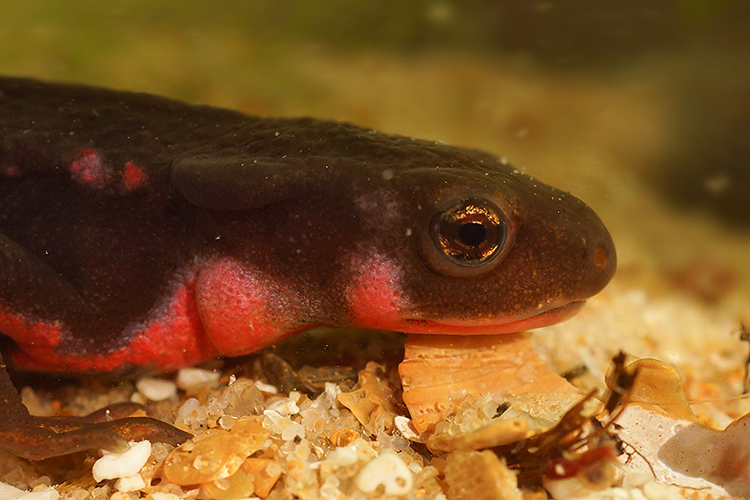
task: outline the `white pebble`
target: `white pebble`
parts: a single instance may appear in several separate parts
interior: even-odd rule
[[[293,421],[290,421],[288,425],[282,430],[281,434],[281,438],[285,441],[292,441],[296,438],[305,438],[305,429],[303,425]]]
[[[211,386],[217,383],[221,375],[218,371],[213,371],[196,368],[183,368],[178,371],[176,383],[179,388],[189,392],[200,389],[207,386]]]
[[[644,485],[643,490],[644,494],[648,499],[655,500],[682,500],[685,498],[682,494],[679,487],[670,484],[660,483],[655,481],[651,481]],[[709,495],[705,496],[709,498]]]
[[[109,479],[123,478],[136,475],[147,461],[151,453],[151,443],[147,441],[136,442],[131,442],[130,449],[123,453],[110,453],[106,454],[95,463],[92,469],[94,479],[98,482]]]
[[[337,401],[337,398],[341,391],[340,387],[336,384],[330,382],[326,382],[324,387],[325,387],[324,393],[328,395],[329,399],[332,401]]]
[[[148,495],[154,500],[180,500],[180,497],[172,493],[158,492],[153,492]]]
[[[412,473],[400,457],[393,453],[387,452],[382,454],[367,464],[360,472],[356,480],[356,484],[357,488],[366,493],[374,492],[382,484],[386,494],[395,495],[403,495],[407,493],[412,489],[413,483],[413,478]]]
[[[399,415],[394,418],[394,424],[397,429],[403,437],[411,441],[420,443],[424,442],[424,441],[416,430],[412,423],[411,419]]]
[[[136,387],[140,393],[150,400],[153,401],[164,401],[177,395],[177,389],[176,385],[173,381],[156,378],[141,378],[136,383]]]
[[[275,386],[261,382],[262,381],[255,381],[254,383],[257,388],[263,392],[274,394],[276,394],[280,391]]]
[[[334,464],[337,468],[347,466],[356,463],[358,456],[358,451],[355,445],[350,445],[345,447],[338,447],[328,453],[327,460]]]
[[[41,491],[27,492],[14,487],[8,484],[0,482],[0,500],[57,500],[60,495],[54,488],[47,488]]]
[[[201,406],[199,401],[195,398],[188,398],[182,405],[178,410],[176,416],[176,421],[177,423],[190,421],[195,420],[198,416],[199,411],[202,407],[204,413],[206,412],[205,407]]]
[[[298,414],[300,410],[295,401],[290,398],[280,398],[268,405],[267,409],[275,411],[284,416],[294,415]]]
[[[288,441],[293,441],[296,437],[305,438],[305,428],[302,424],[295,422],[289,418],[281,415],[281,414],[274,410],[264,410],[264,415],[269,419],[262,425],[267,429],[273,433],[280,434],[283,440]]]
[[[135,475],[118,479],[115,485],[115,489],[121,492],[127,492],[138,491],[142,489],[146,486],[145,482],[139,473]]]

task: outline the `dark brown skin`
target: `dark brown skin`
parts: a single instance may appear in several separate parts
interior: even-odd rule
[[[13,361],[26,369],[73,372],[124,371],[139,367],[168,371],[216,356],[249,353],[297,332],[321,324],[424,333],[472,334],[513,332],[554,323],[570,315],[609,281],[615,270],[615,250],[608,232],[594,212],[573,196],[540,183],[484,152],[384,134],[340,123],[310,119],[270,119],[204,106],[193,106],[155,96],[0,77],[0,331],[14,340]],[[9,401],[16,396],[8,382],[0,394]]]

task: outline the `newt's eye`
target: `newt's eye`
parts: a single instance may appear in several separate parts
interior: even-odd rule
[[[509,225],[500,209],[487,200],[469,199],[460,202],[433,216],[428,229],[428,240],[421,243],[421,253],[429,267],[438,273],[454,277],[474,277],[490,271],[500,260],[508,243]]]

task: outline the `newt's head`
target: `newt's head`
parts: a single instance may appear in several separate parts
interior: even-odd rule
[[[548,325],[569,317],[608,283],[616,268],[614,243],[598,216],[576,197],[532,179],[488,153],[401,137],[390,136],[334,122],[311,130],[301,121],[282,121],[247,144],[253,155],[244,152],[209,163],[199,154],[180,160],[173,171],[173,181],[190,202],[212,210],[212,226],[220,253],[232,256],[246,272],[274,292],[265,295],[266,324],[271,332],[319,323],[420,333],[477,334],[514,332]]]
[[[535,180],[486,153],[444,147],[454,155],[449,162],[386,173],[402,198],[398,201],[388,194],[378,203],[358,204],[361,209],[372,208],[368,218],[381,221],[382,225],[373,231],[380,247],[388,248],[387,233],[403,241],[398,248],[377,252],[359,263],[359,279],[351,290],[351,306],[359,322],[369,326],[418,333],[470,334],[515,332],[552,324],[567,318],[579,310],[586,299],[600,291],[611,280],[616,268],[616,255],[613,241],[598,216],[576,197]],[[388,205],[399,206],[398,213],[388,214]],[[373,311],[389,311],[378,317]]]

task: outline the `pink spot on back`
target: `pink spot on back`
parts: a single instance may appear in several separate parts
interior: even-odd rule
[[[0,163],[0,176],[11,178],[18,177],[22,174],[20,168],[16,165],[8,163]]]
[[[131,191],[145,186],[148,176],[144,169],[140,166],[131,162],[126,162],[122,177],[122,185],[126,191]]]
[[[78,156],[73,161],[70,166],[70,170],[73,178],[84,184],[97,188],[101,188],[105,186],[109,176],[109,172],[99,156],[93,149],[85,148],[78,151]]]

